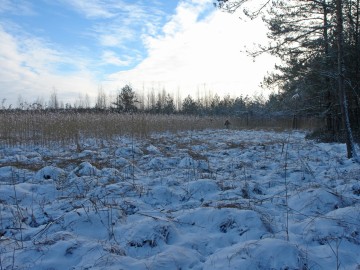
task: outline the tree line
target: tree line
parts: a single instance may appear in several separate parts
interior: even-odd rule
[[[145,95],[139,91],[135,90],[131,85],[125,85],[113,96],[109,96],[100,88],[92,106],[88,95],[80,96],[73,104],[61,102],[56,92],[51,93],[49,100],[46,102],[42,99],[38,99],[31,103],[19,98],[17,105],[13,107],[12,105],[6,106],[4,98],[0,107],[0,111],[9,111],[13,110],[28,111],[53,110],[75,111],[79,112],[84,111],[109,111],[119,113],[132,113],[169,114],[180,114],[204,116],[219,116],[234,117],[246,115],[260,117],[264,116],[297,118],[298,117],[307,117],[324,118],[321,112],[322,106],[320,102],[307,106],[312,103],[312,98],[308,99],[297,94],[292,95],[286,95],[283,93],[273,93],[268,97],[261,95],[242,95],[235,97],[227,95],[221,97],[217,94],[213,94],[206,92],[202,95],[198,94],[196,98],[190,95],[182,99],[169,93],[165,89],[157,92],[153,91],[149,92]]]
[[[90,99],[88,95],[78,99],[74,104],[64,103],[58,97],[56,92],[53,92],[47,102],[42,99],[38,99],[32,103],[19,98],[17,106],[5,106],[5,98],[0,107],[1,111],[19,110],[23,111],[52,110],[92,111],[109,111],[121,113],[139,113],[162,114],[212,115],[233,116],[247,114],[264,115],[269,113],[287,115],[292,115],[296,113],[290,106],[286,106],[279,104],[274,106],[274,100],[269,100],[263,96],[247,96],[232,97],[228,95],[221,97],[217,94],[213,95],[209,92],[201,96],[199,93],[196,98],[190,95],[182,99],[179,97],[175,97],[164,89],[158,92],[152,91],[145,96],[142,92],[141,94],[130,85],[124,85],[112,98],[101,89],[99,89],[94,105],[91,105]],[[280,107],[285,110],[279,111]]]

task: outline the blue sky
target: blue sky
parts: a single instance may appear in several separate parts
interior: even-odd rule
[[[266,71],[272,68],[274,62],[268,56],[254,62],[241,51],[244,47],[264,40],[266,29],[259,23],[239,20],[237,16],[224,13],[215,9],[211,0],[48,0],[0,0],[0,99],[6,98],[6,103],[16,105],[20,99],[30,102],[40,99],[46,102],[54,90],[63,102],[73,103],[87,94],[93,104],[100,87],[110,96],[115,95],[118,89],[129,82],[137,92],[147,92],[152,89],[159,90],[165,89],[169,92],[184,97],[188,94],[196,96],[200,89],[214,93],[238,95],[252,93],[259,90],[258,86]]]

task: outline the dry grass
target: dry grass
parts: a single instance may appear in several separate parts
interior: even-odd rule
[[[141,137],[145,137],[154,132],[173,132],[185,130],[199,130],[209,128],[222,128],[223,122],[223,118],[186,116],[180,115],[160,115],[138,114],[124,114],[99,112],[95,113],[87,112],[81,113],[59,112],[4,112],[0,114],[0,142],[8,145],[27,144],[32,144],[47,145],[52,142],[69,143],[76,143],[83,138],[110,139],[117,136],[130,135]]]
[[[293,117],[291,115],[287,116],[282,116],[276,117],[270,116],[261,116],[263,117],[255,116],[249,116],[245,115],[241,117],[231,118],[229,119],[231,123],[233,128],[264,129],[268,129],[282,131],[288,129],[292,129],[295,125]],[[318,128],[323,126],[324,122],[322,119],[313,117],[298,117],[296,120],[296,128],[299,129],[310,130],[314,130]]]
[[[54,112],[48,111],[4,111],[0,113],[0,143],[7,145],[36,144],[37,145],[48,145],[54,142],[66,144],[73,143],[77,144],[82,138],[109,139],[119,136],[129,135],[139,137],[147,137],[149,134],[157,132],[174,132],[187,130],[218,129],[224,128],[225,117],[170,115],[128,114],[123,114],[107,112],[86,112],[78,113],[74,112],[58,111]],[[291,119],[261,119],[253,118],[249,119],[235,118],[229,118],[231,124],[230,129],[251,128],[256,128],[287,129],[291,128]],[[308,129],[312,124],[307,119]]]

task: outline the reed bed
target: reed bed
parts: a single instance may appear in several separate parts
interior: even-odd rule
[[[206,116],[174,115],[132,114],[123,114],[112,112],[84,112],[54,111],[4,111],[0,113],[0,143],[4,145],[21,145],[25,144],[44,145],[48,145],[52,143],[60,143],[64,144],[77,143],[84,138],[105,139],[112,139],[119,136],[125,136],[148,137],[151,133],[164,132],[175,132],[187,130],[220,129],[225,128],[224,123],[226,119],[230,119],[230,128],[234,129],[245,128],[288,129],[292,127],[292,118],[262,118],[245,116],[233,118]],[[314,128],[319,124],[308,119],[301,122],[305,123],[299,128]]]
[[[43,112],[12,112],[0,113],[0,140],[2,144],[11,145],[31,144],[48,145],[54,142],[67,144],[70,143],[76,143],[83,138],[106,139],[111,139],[118,136],[130,135],[140,137],[145,137],[154,132],[174,132],[186,130],[199,130],[209,128],[219,128],[223,127],[222,119],[210,117],[199,117],[179,115],[161,115],[139,114],[123,114],[108,112],[84,112],[80,113],[60,112]]]

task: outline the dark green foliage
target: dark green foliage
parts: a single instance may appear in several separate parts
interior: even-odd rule
[[[171,114],[175,113],[175,108],[174,99],[168,94],[165,99],[165,103],[163,108],[163,112],[166,114]]]
[[[137,111],[137,107],[135,105],[138,101],[136,97],[136,95],[131,86],[127,85],[125,85],[121,90],[121,91],[116,98],[116,102],[112,103],[114,104],[117,111],[122,112],[135,112]]]
[[[150,112],[161,114],[172,114],[176,112],[174,101],[170,94],[165,95],[164,91],[163,90],[163,95],[158,94],[158,99],[155,104],[155,106],[154,108],[150,108]]]
[[[201,108],[201,104],[200,104],[193,100],[193,99],[189,94],[184,100],[182,106],[182,112],[186,114],[197,114],[199,113]]]

